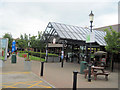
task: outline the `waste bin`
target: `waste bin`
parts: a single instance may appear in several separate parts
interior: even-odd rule
[[[87,62],[85,61],[81,61],[80,64],[80,73],[83,74],[85,73],[83,72],[85,68],[86,70],[87,68]]]
[[[12,54],[11,61],[11,63],[16,63],[16,54]]]

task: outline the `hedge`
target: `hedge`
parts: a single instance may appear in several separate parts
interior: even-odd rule
[[[45,58],[46,54],[46,53],[35,52],[33,51],[29,51],[29,55],[36,56],[36,57],[40,57],[41,54],[41,58]],[[59,55],[55,54],[48,53],[48,56],[51,57],[59,57],[57,56]],[[28,53],[28,51],[17,51],[20,53]]]

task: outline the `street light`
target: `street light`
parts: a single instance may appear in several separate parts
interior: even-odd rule
[[[28,44],[28,61],[29,59],[29,53],[30,43],[29,39],[30,41],[30,35],[29,33]]]
[[[89,67],[88,78],[88,82],[91,82],[91,64],[92,66],[91,61],[91,41],[90,44],[90,50],[89,63]],[[94,15],[91,10],[91,13],[89,15],[90,23],[91,23],[90,28],[91,34],[92,32],[92,28],[93,26],[92,25],[94,17]],[[90,36],[91,36],[91,35],[90,34]]]
[[[29,52],[30,42],[28,42],[28,60],[29,58]]]

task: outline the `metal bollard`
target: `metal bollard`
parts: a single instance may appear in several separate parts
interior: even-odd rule
[[[88,82],[91,82],[91,64],[89,64],[89,68],[88,75]]]
[[[41,76],[43,76],[43,72],[44,66],[44,62],[41,62]]]
[[[77,86],[77,75],[78,71],[73,71],[73,90],[76,90]]]
[[[62,59],[61,66],[63,69],[63,61]]]

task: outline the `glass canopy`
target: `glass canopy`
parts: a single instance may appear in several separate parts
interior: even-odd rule
[[[49,23],[44,33],[44,36],[46,34],[55,35],[59,36],[59,38],[67,40],[68,38],[68,40],[83,41],[85,42],[86,40],[86,35],[90,33],[90,30],[88,29],[76,26],[63,24],[54,22],[49,22]],[[93,30],[93,31],[95,34],[95,42],[96,42],[101,46],[105,46],[106,44],[106,43],[104,39],[104,38],[106,34],[104,31]],[[49,36],[48,38],[50,38]]]

